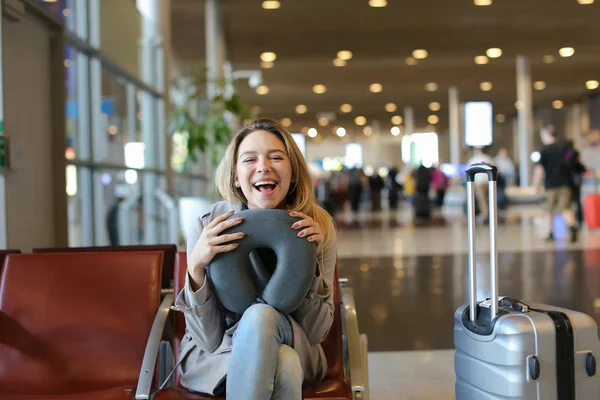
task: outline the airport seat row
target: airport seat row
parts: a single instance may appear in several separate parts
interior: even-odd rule
[[[176,363],[180,341],[185,333],[185,320],[182,314],[171,310],[175,294],[183,287],[187,266],[185,253],[173,251],[174,245],[160,246],[136,246],[87,249],[35,249],[33,254],[22,254],[17,250],[0,251],[0,398],[4,400],[78,399],[101,400],[117,400],[150,399],[162,400],[191,399],[198,400],[211,398],[188,392],[179,383],[179,371],[169,374]],[[303,389],[304,399],[368,399],[367,352],[366,336],[359,334],[352,289],[342,284],[335,288],[336,309],[332,328],[322,345],[329,364],[325,381]],[[174,287],[165,288],[165,271],[172,277]]]

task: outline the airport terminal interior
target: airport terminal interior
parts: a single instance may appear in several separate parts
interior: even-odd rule
[[[350,398],[305,391],[305,398],[396,400],[507,399],[510,395],[457,396],[455,311],[470,300],[470,230],[475,241],[476,296],[479,302],[490,297],[494,279],[489,265],[497,252],[497,294],[536,304],[545,304],[587,314],[597,325],[600,317],[600,0],[5,0],[0,3],[0,249],[21,252],[0,256],[0,399],[134,399],[145,370],[175,370],[177,345],[160,344],[158,367],[142,363],[155,319],[182,286],[177,267],[186,253],[186,236],[219,198],[214,175],[229,142],[242,127],[263,116],[279,121],[292,135],[310,170],[315,199],[334,218],[337,234],[337,274],[342,280],[339,354]],[[555,162],[568,169],[567,201],[563,209],[546,160],[553,142],[566,149]],[[495,164],[498,174],[491,205],[486,178],[467,184],[468,166],[479,161]],[[93,358],[111,351],[132,354],[134,336],[139,350],[129,373],[104,361],[93,367]],[[167,393],[158,392],[155,399],[204,399],[185,391],[175,376],[166,380]],[[129,321],[140,331],[128,334],[118,319],[137,307],[150,316]],[[156,276],[130,279],[146,260],[164,265]],[[113,335],[97,339],[103,351],[69,359],[71,352],[84,351],[112,325]],[[88,296],[119,310],[119,297],[127,304],[114,318],[85,300]],[[349,378],[351,354],[357,354],[363,378],[357,385]],[[62,304],[73,317],[48,324],[47,319]],[[170,312],[162,339],[181,328]],[[473,187],[474,212],[469,220],[468,189]],[[596,376],[595,395],[581,399],[600,399],[600,376]],[[114,398],[107,385],[118,374]],[[133,295],[126,290],[132,286],[144,287]],[[98,374],[88,380],[81,368]],[[156,376],[147,383],[157,391]],[[150,259],[157,248],[162,259]],[[351,292],[354,304],[343,303]],[[360,338],[353,336],[356,319]],[[515,396],[520,399],[560,398]]]

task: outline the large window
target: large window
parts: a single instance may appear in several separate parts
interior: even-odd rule
[[[137,1],[111,0],[59,0],[50,2],[38,1],[62,19],[68,31],[64,62],[65,68],[66,111],[65,149],[68,204],[69,246],[148,244],[175,242],[177,233],[173,228],[174,192],[168,193],[165,115],[165,106],[162,92],[162,45],[152,37],[154,27],[136,8]],[[181,195],[197,194],[195,180],[183,175],[176,183]],[[158,0],[148,0],[145,5]],[[120,18],[122,23],[114,22]]]

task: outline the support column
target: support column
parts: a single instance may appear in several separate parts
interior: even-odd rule
[[[6,187],[5,182],[4,169],[0,166],[0,249],[7,249],[8,245],[7,230],[7,217],[6,194]],[[0,137],[5,135],[3,127],[4,123],[3,85],[3,82],[0,78]],[[0,77],[4,76],[2,69],[3,63],[2,59],[3,57],[2,42],[0,39]],[[0,38],[2,38],[2,29],[3,19],[0,15]]]
[[[520,106],[518,110],[518,125],[520,186],[525,187],[529,186],[531,175],[531,166],[530,155],[532,144],[533,127],[532,110],[532,82],[531,78],[530,65],[527,57],[519,55],[516,60],[517,76],[517,100]]]
[[[414,133],[414,110],[412,106],[406,106],[404,109],[404,117],[405,135],[410,135]]]
[[[205,56],[207,71],[206,70],[207,86],[207,98],[212,99],[220,94],[220,90],[218,82],[222,80],[224,76],[225,58],[225,42],[221,20],[220,0],[205,0],[205,44],[206,52]],[[210,182],[213,179],[215,168],[212,162],[210,154],[205,157],[205,175]],[[204,196],[209,198],[215,194],[205,187],[203,191]],[[212,147],[217,146],[213,143],[208,144]],[[210,189],[215,186],[209,183]],[[211,151],[215,151],[214,147]]]
[[[406,106],[404,109],[404,117],[405,135],[411,135],[415,132],[414,121],[414,108],[411,106]],[[410,159],[408,164],[412,166],[414,162],[413,156],[414,154],[414,143],[411,142],[410,151]]]
[[[161,30],[161,6],[159,0],[137,0],[137,6],[142,15],[141,60],[141,73],[143,81],[149,85],[155,87],[161,86],[164,76],[159,76],[158,72],[161,68],[157,64],[157,57],[158,49],[162,43]],[[142,92],[141,109],[142,117],[141,121],[142,135],[145,146],[144,155],[144,167],[159,168],[159,155],[160,147],[158,123],[156,117],[159,100],[149,93]],[[144,244],[154,244],[158,242],[159,232],[158,220],[159,207],[158,200],[155,195],[155,191],[159,186],[159,180],[157,174],[149,172],[143,172],[143,202]]]
[[[582,140],[582,107],[580,103],[576,103],[570,107],[567,117],[568,117],[569,135],[572,140],[576,149],[580,149]]]
[[[518,119],[515,117],[511,119],[511,121],[513,138],[512,147],[513,154],[512,155],[512,159],[515,160],[519,160],[519,140]]]
[[[458,89],[452,86],[449,90],[449,119],[450,141],[449,145],[450,149],[450,163],[458,167],[460,163],[460,148],[461,144],[460,125],[460,109]]]

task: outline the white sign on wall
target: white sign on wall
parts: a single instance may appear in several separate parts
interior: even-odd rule
[[[465,105],[465,144],[472,147],[482,147],[491,145],[493,140],[493,115],[492,104],[489,102],[467,102]]]

